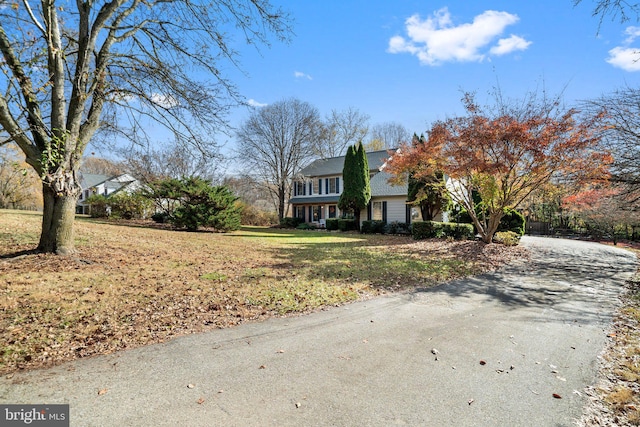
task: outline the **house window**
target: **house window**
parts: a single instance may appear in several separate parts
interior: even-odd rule
[[[330,194],[337,193],[336,186],[336,184],[337,178],[330,178],[328,181],[328,185],[329,185],[328,189],[328,193]]]
[[[375,202],[375,200],[372,204],[372,220],[377,220],[382,221],[383,219],[383,202]]]
[[[304,207],[302,206],[295,206],[294,209],[294,217],[303,219],[303,221],[305,217],[304,214]]]
[[[305,183],[302,181],[297,181],[295,187],[295,195],[298,196],[305,195]]]
[[[328,217],[331,218],[336,218],[337,212],[337,206],[335,205],[330,205],[328,209]]]
[[[319,194],[319,180],[314,180],[312,181],[313,185],[313,190],[312,194]]]
[[[318,222],[321,218],[321,206],[313,206],[312,211],[312,221],[314,222]]]

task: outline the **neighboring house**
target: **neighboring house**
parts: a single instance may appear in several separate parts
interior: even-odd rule
[[[342,174],[345,156],[316,160],[300,171],[293,181],[293,196],[290,201],[294,217],[301,218],[306,222],[324,227],[327,218],[338,218],[342,215],[337,206],[340,195],[344,187]],[[389,155],[387,150],[366,153],[370,171],[371,200],[366,210],[361,213],[361,221],[368,220],[381,220],[389,223],[393,222],[408,223],[417,220],[422,220],[420,210],[407,203],[408,184],[396,185],[391,185],[388,181],[391,175],[384,171],[384,164]],[[442,220],[441,216],[436,220]]]
[[[90,174],[79,172],[79,179],[82,190],[76,206],[76,213],[83,214],[90,214],[90,207],[86,200],[94,195],[98,195],[109,196],[115,193],[124,191],[130,193],[140,188],[141,184],[135,178],[128,174],[124,174],[113,176],[94,174]]]

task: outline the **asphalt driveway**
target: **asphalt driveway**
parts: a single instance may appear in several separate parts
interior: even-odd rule
[[[625,281],[637,270],[635,255],[617,248],[579,241],[526,237],[522,241],[533,252],[531,261],[513,264],[496,273],[458,281],[410,294],[388,296],[295,318],[277,319],[176,339],[171,342],[73,362],[51,369],[20,373],[0,379],[0,403],[69,403],[71,426],[571,426],[580,417],[585,400],[583,389],[594,382],[598,356],[604,347],[607,331]]]

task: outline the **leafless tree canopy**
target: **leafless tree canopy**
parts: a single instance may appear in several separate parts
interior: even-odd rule
[[[286,99],[254,111],[247,121],[243,123],[237,133],[238,155],[243,171],[265,186],[265,191],[273,195],[277,203],[279,217],[282,218],[286,212],[286,204],[291,194],[291,180],[294,174],[307,164],[314,155],[314,146],[320,127],[320,118],[318,110],[308,103],[295,99]]]
[[[369,116],[358,111],[357,109],[351,107],[343,111],[332,110],[331,114],[327,117],[323,123],[315,151],[320,158],[328,158],[341,156],[345,153],[348,146],[353,145],[363,140],[368,133],[368,126]]]
[[[240,35],[243,43],[268,45],[270,36],[285,40],[290,34],[289,17],[267,0],[159,0],[67,1],[43,0],[33,4],[28,0],[0,4],[0,127],[4,130],[0,145],[13,140],[18,145],[43,181],[44,209],[43,230],[39,246],[43,251],[69,252],[73,246],[72,228],[75,199],[80,192],[76,174],[86,146],[99,129],[137,142],[144,141],[147,122],[152,120],[173,131],[178,139],[190,142],[206,152],[210,138],[203,138],[225,127],[225,116],[230,106],[242,103],[243,99],[222,71],[225,64],[238,65],[239,57],[232,34]]]
[[[586,103],[586,110],[592,113],[604,111],[603,122],[603,136],[602,140],[605,145],[612,153],[614,157],[614,163],[611,170],[613,181],[627,189],[627,194],[633,196],[629,199],[636,203],[640,198],[640,89],[627,87]]]
[[[370,137],[372,141],[379,141],[382,143],[383,147],[388,149],[397,147],[402,143],[410,142],[412,137],[411,133],[401,124],[393,122],[386,122],[381,124],[375,125],[371,131]]]
[[[610,16],[613,21],[619,20],[622,23],[627,22],[633,19],[637,21],[640,17],[640,5],[637,3],[624,0],[592,0],[595,5],[592,12],[593,16],[599,17],[600,26],[605,18]],[[574,5],[576,6],[583,2],[583,0],[574,0]]]
[[[124,173],[123,165],[108,159],[100,157],[98,157],[91,155],[93,156],[85,156],[83,159],[82,164],[80,168],[82,172],[92,174],[97,174],[110,176],[114,176]]]
[[[156,148],[149,147],[123,151],[122,168],[144,183],[150,183],[159,179],[174,178],[200,178],[212,182],[221,179],[220,167],[221,159],[220,155],[198,151],[187,145],[175,143]]]

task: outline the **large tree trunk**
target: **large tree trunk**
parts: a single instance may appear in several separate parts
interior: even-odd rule
[[[361,209],[359,208],[354,208],[353,210],[354,214],[355,226],[357,231],[360,231],[360,225]]]
[[[74,252],[74,235],[73,231],[76,203],[80,188],[73,173],[69,173],[65,176],[55,177],[51,183],[47,182],[43,183],[43,200],[44,204],[42,226],[42,230],[38,250],[42,252],[51,253],[55,253],[61,255],[67,255]]]
[[[482,232],[481,230],[481,235],[483,242],[488,243],[492,243],[495,234],[500,225],[500,222],[503,216],[501,209],[499,212],[490,212],[486,228]]]
[[[278,189],[278,214],[279,220],[283,219],[285,215],[285,205],[286,207],[285,200],[286,197],[285,190],[281,185]]]

